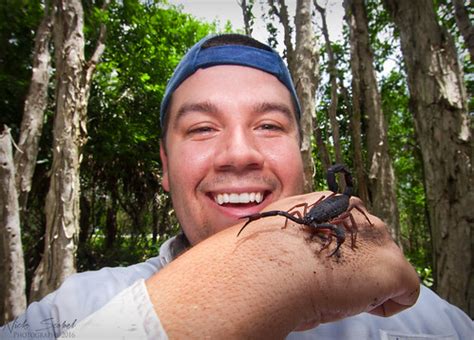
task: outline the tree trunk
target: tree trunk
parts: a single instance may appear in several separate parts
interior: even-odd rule
[[[295,22],[296,32],[295,63],[293,66],[294,72],[293,77],[300,102],[301,108],[301,114],[300,121],[302,134],[301,149],[301,153],[303,158],[305,191],[310,192],[313,188],[314,164],[312,156],[312,151],[311,138],[313,130],[313,115],[315,111],[315,91],[318,79],[318,59],[319,57],[315,42],[315,37],[312,25],[311,0],[297,0]]]
[[[346,17],[349,23],[351,40],[351,59],[355,56],[354,62],[351,60],[352,70],[358,74],[354,78],[359,79],[361,92],[360,101],[360,111],[368,115],[368,128],[367,139],[368,159],[370,163],[369,172],[371,207],[372,211],[386,222],[395,241],[401,246],[400,237],[399,211],[396,196],[396,189],[395,176],[389,151],[387,133],[387,126],[381,106],[381,100],[373,64],[373,55],[370,47],[367,16],[363,0],[345,0]]]
[[[18,198],[15,182],[15,171],[11,146],[12,140],[9,129],[5,126],[0,134],[0,244],[0,261],[1,277],[0,289],[0,303],[0,325],[9,322],[21,314],[26,309],[25,280],[25,270],[21,237]]]
[[[414,116],[416,132],[422,155],[429,220],[431,226],[435,269],[435,286],[438,293],[452,303],[460,307],[472,317],[474,316],[474,267],[472,255],[474,240],[474,233],[472,227],[474,220],[474,192],[472,127],[468,115],[466,95],[461,68],[458,61],[454,43],[448,32],[438,24],[432,1],[385,0],[386,5],[400,32],[401,46],[407,71],[410,94],[410,106]]]
[[[59,287],[65,278],[76,271],[75,260],[79,228],[80,193],[79,170],[81,159],[81,149],[86,140],[86,125],[87,103],[92,75],[99,58],[103,51],[104,28],[102,27],[97,47],[91,59],[87,64],[84,58],[83,11],[81,0],[53,0],[56,11],[55,22],[53,30],[56,66],[56,104],[53,131],[53,160],[51,170],[50,188],[46,198],[45,210],[46,214],[45,248],[42,259],[36,271],[32,282],[30,299],[34,301]]]

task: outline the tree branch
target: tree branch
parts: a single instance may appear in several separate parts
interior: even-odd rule
[[[101,23],[99,30],[99,37],[98,37],[95,50],[87,64],[86,71],[86,81],[90,79],[105,49],[106,31],[107,29],[105,24]],[[106,10],[111,0],[104,0],[103,6],[102,6],[101,10]]]

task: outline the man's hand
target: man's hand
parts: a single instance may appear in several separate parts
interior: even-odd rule
[[[346,241],[341,247],[339,253],[329,257],[336,242],[334,240],[329,248],[321,251],[326,241],[313,237],[300,226],[290,221],[287,228],[296,228],[303,232],[298,236],[306,239],[307,248],[311,249],[313,253],[307,255],[307,261],[302,261],[306,268],[305,273],[310,275],[304,278],[310,282],[306,288],[308,292],[302,297],[312,303],[314,311],[314,319],[305,320],[299,329],[307,329],[316,324],[333,321],[364,312],[368,312],[380,316],[391,316],[413,305],[419,294],[419,279],[414,269],[404,257],[401,251],[393,241],[384,223],[378,218],[368,213],[360,199],[352,196],[350,206],[356,206],[361,210],[365,212],[366,216],[357,209],[352,209],[352,214],[357,225],[353,230],[357,230],[357,239],[352,250],[350,230],[346,230]],[[270,205],[264,210],[287,210],[303,201],[309,204],[316,202],[323,194],[326,198],[331,192],[321,192],[287,198]],[[252,228],[262,228],[262,226],[253,226],[253,221],[242,236],[248,235],[252,237]],[[315,271],[313,265],[313,259],[318,259],[318,264],[322,266],[321,271]],[[284,217],[279,217],[272,221],[281,220],[280,224],[284,226]],[[277,223],[260,221],[264,223]],[[366,215],[371,222],[367,221]]]
[[[367,213],[370,223],[362,213],[354,208],[352,211],[358,231],[355,247],[351,249],[350,232],[339,251],[340,255],[328,256],[332,252],[335,242],[327,249],[321,250],[326,241],[310,234],[304,227],[289,221],[285,229],[285,218],[277,216],[259,219],[248,225],[240,235],[236,236],[243,223],[227,229],[198,244],[147,281],[147,287],[153,304],[169,336],[220,337],[283,337],[293,330],[336,320],[365,312],[386,316],[392,315],[414,304],[419,292],[419,281],[415,271],[392,240],[383,221]],[[302,202],[313,203],[326,192],[286,198],[269,206],[265,210],[287,210]],[[351,197],[351,203],[363,208],[359,199]]]

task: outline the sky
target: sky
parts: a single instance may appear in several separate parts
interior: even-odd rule
[[[239,5],[240,0],[168,0],[173,4],[181,4],[183,7],[183,12],[189,13],[199,19],[203,19],[209,21],[218,20],[223,28],[228,19],[234,28],[239,28],[243,29],[243,22],[242,11]],[[327,9],[327,20],[330,37],[332,41],[338,40],[342,38],[342,31],[343,15],[342,0],[320,0],[319,4]],[[267,38],[267,33],[261,18],[261,9],[260,0],[256,0],[254,7],[254,15],[256,18],[256,22],[260,24],[254,28],[252,36],[258,40],[266,42]],[[287,0],[288,11],[292,17],[295,14],[296,0]],[[320,16],[317,15],[318,24],[320,24]]]

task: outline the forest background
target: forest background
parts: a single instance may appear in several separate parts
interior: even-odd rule
[[[0,4],[0,325],[20,314],[27,305],[55,289],[72,273],[109,266],[126,266],[156,255],[162,242],[179,231],[169,197],[161,188],[159,108],[166,82],[185,51],[207,33],[237,32],[251,35],[256,23],[266,26],[268,43],[284,53],[302,103],[303,154],[307,190],[326,190],[325,171],[331,163],[346,163],[354,172],[357,192],[371,211],[385,220],[394,238],[418,272],[423,283],[474,317],[473,236],[474,213],[473,156],[473,65],[474,47],[473,8],[468,1],[454,0],[367,0],[341,0],[345,13],[341,39],[330,41],[325,9],[337,1],[297,0],[295,13],[289,13],[285,0],[239,0],[244,29],[236,30],[229,23],[205,22],[183,12],[183,8],[163,1],[53,0],[4,0]]]

